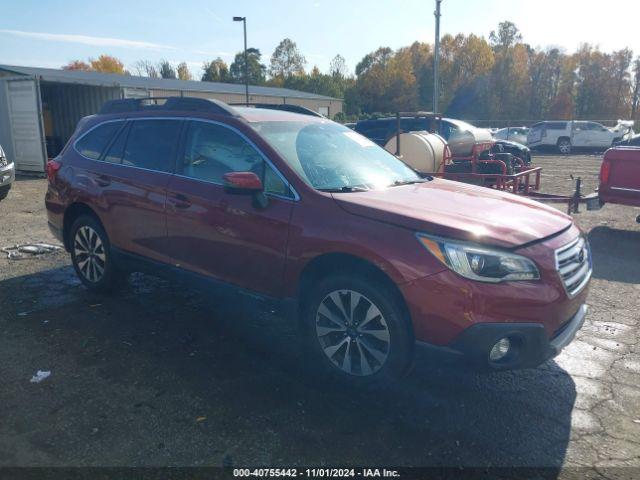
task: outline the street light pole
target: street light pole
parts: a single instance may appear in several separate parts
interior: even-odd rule
[[[435,17],[435,39],[434,62],[434,80],[433,103],[433,112],[438,114],[439,104],[438,106],[439,94],[439,60],[440,38],[440,16],[441,18],[440,9],[442,0],[436,0],[436,9],[434,13]]]
[[[245,96],[245,102],[248,107],[249,103],[249,88],[248,65],[247,40],[246,17],[233,16],[233,21],[243,21],[244,39],[244,62]]]

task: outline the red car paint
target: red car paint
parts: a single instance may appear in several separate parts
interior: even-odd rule
[[[603,203],[609,203],[640,207],[640,148],[636,147],[617,147],[608,150],[605,154],[601,168],[600,176],[599,197]]]
[[[156,172],[85,159],[73,147],[74,141],[95,125],[124,115],[100,115],[84,119],[58,159],[46,196],[49,225],[68,245],[66,215],[79,205],[91,209],[103,225],[113,248],[197,273],[240,287],[280,299],[297,298],[304,269],[331,253],[356,257],[378,268],[398,287],[409,312],[415,340],[446,346],[471,325],[485,322],[542,324],[549,338],[585,303],[587,287],[570,299],[556,270],[554,251],[581,235],[571,218],[559,211],[527,199],[481,187],[437,179],[424,183],[356,193],[328,193],[312,189],[249,124],[253,121],[327,122],[321,118],[256,109],[244,113],[242,118],[198,112],[172,112],[170,117],[214,120],[237,129],[251,141],[287,179],[299,195],[299,200],[271,197],[268,208],[257,209],[251,196],[231,194],[222,186],[168,173]],[[421,232],[503,248],[533,259],[541,274],[540,280],[491,284],[472,281],[455,274],[421,246],[415,236]],[[166,116],[166,112],[126,113],[126,118]]]

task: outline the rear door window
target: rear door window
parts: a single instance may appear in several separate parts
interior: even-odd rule
[[[122,126],[124,122],[122,121],[115,121],[101,124],[88,132],[75,145],[76,150],[83,156],[91,159],[98,160],[101,156],[103,151],[115,134]]]
[[[174,160],[182,124],[182,120],[166,119],[150,119],[146,120],[136,120],[131,123],[122,162],[125,165],[157,171],[168,172],[173,170]]]

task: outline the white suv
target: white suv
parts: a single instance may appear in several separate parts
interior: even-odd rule
[[[8,194],[13,182],[15,178],[15,168],[14,164],[11,160],[6,157],[1,145],[0,148],[0,200],[3,200]]]
[[[633,132],[632,128],[633,122],[620,121],[616,127],[611,129],[595,122],[587,121],[545,121],[534,124],[527,135],[527,143],[530,148],[547,147],[556,147],[560,153],[569,154],[573,147],[584,148],[609,148],[616,142],[625,138]]]

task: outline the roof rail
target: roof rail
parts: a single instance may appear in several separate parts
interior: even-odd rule
[[[288,104],[278,104],[256,103],[233,103],[229,105],[236,106],[248,106],[250,107],[284,111],[318,117],[325,118],[323,115],[310,109],[298,105]]]
[[[237,111],[225,103],[217,100],[192,97],[146,97],[144,98],[138,98],[111,100],[104,103],[98,114],[106,114],[121,113],[141,111],[188,111],[205,112],[223,115],[234,116],[238,116]]]

